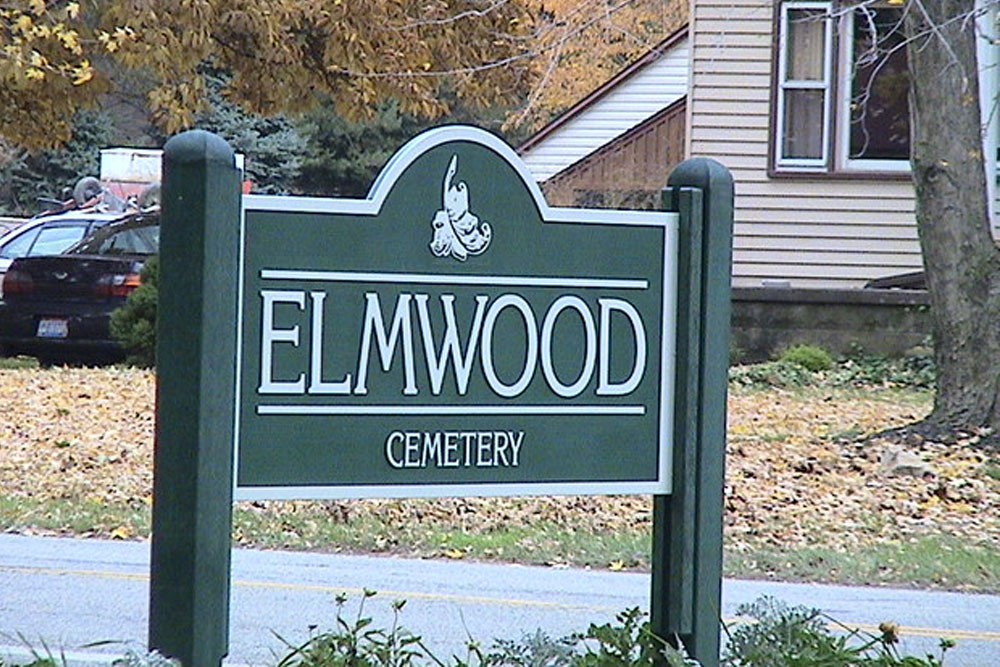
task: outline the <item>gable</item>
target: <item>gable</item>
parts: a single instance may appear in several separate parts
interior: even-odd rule
[[[596,150],[656,115],[686,95],[688,84],[688,36],[685,28],[666,40],[606,84],[596,90],[522,144],[518,151],[537,181],[544,181],[584,158]]]

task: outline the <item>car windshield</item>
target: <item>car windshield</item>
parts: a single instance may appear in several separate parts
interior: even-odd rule
[[[142,220],[119,225],[112,225],[100,229],[67,252],[74,254],[109,255],[150,255],[158,253],[159,239],[159,225],[157,220]]]

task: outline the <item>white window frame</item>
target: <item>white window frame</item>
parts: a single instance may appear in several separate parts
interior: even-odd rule
[[[827,16],[831,17],[832,2],[826,1],[805,0],[782,3],[780,7],[776,107],[774,118],[774,149],[776,169],[826,171],[829,166],[831,124],[833,69],[833,21],[830,17],[824,20],[824,47],[823,62],[824,73],[822,81],[800,80],[787,80],[787,48],[789,11],[798,9],[823,10]],[[785,90],[822,90],[824,95],[822,133],[822,155],[818,158],[805,158],[785,157],[782,153],[784,146],[785,108]]]
[[[838,57],[839,69],[837,100],[838,111],[836,120],[837,130],[836,166],[838,170],[849,172],[859,171],[872,172],[909,173],[911,169],[909,158],[891,159],[856,159],[850,157],[850,139],[851,109],[855,55],[853,51],[854,39],[854,8],[850,8],[840,19],[840,34],[844,37],[840,40]]]

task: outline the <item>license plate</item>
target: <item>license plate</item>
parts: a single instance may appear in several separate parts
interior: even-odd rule
[[[66,319],[44,318],[39,321],[37,332],[37,337],[48,338],[66,338],[68,335],[68,322]]]

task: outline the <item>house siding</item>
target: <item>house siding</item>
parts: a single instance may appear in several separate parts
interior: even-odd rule
[[[769,177],[768,167],[774,3],[757,0],[694,1],[691,13],[692,52],[688,128],[688,155],[714,158],[732,170],[735,183],[735,208],[733,285],[739,287],[786,284],[792,287],[842,288],[859,287],[872,279],[922,269],[915,223],[912,185],[906,180],[878,180],[861,177],[846,179],[815,177]]]
[[[637,70],[633,75],[559,127],[542,141],[524,151],[522,158],[536,179],[541,182],[562,171],[590,154],[598,147],[608,143],[656,114],[686,94],[689,68],[688,53],[688,39],[684,38],[666,49],[658,59]]]

